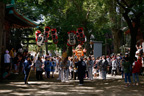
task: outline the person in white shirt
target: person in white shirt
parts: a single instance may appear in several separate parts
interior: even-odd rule
[[[117,71],[117,64],[115,56],[112,61],[112,77],[114,73],[115,75],[115,77],[117,73],[116,69]]]
[[[34,65],[36,63],[38,56],[37,58],[37,54],[35,54],[33,61]]]
[[[42,72],[43,73],[42,67],[43,61],[42,63],[41,57],[38,57],[38,58],[35,64],[36,70],[36,79],[39,80],[43,80]]]
[[[62,68],[61,73],[61,82],[68,82],[69,72],[70,61],[69,61],[67,56],[63,62],[62,61],[61,68]]]
[[[35,67],[36,62],[38,57],[36,53],[33,59],[33,61],[34,67],[33,65],[34,69],[35,70],[36,70]]]
[[[7,49],[4,55],[4,69],[8,67],[9,71],[11,67],[11,66],[10,62],[11,63],[10,61],[11,57],[8,50]]]

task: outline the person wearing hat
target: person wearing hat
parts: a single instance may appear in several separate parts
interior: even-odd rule
[[[10,65],[11,67],[10,63],[12,63],[10,61],[11,57],[8,50],[7,49],[4,55],[4,68],[5,70],[8,66],[8,70],[10,70]]]
[[[25,84],[28,84],[28,79],[27,81],[29,73],[32,66],[30,62],[28,61],[30,61],[30,57],[26,57],[26,60],[24,62],[24,73],[25,75],[24,80]]]
[[[86,67],[86,63],[84,62],[82,57],[81,57],[79,62],[75,63],[75,64],[78,68],[78,75],[79,81],[79,85],[83,85],[84,81],[84,79],[83,81],[85,73]]]

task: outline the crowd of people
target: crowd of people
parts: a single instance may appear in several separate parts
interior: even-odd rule
[[[28,85],[28,79],[29,73],[31,69],[35,70],[36,74],[36,79],[39,80],[43,80],[45,76],[45,78],[53,78],[55,77],[54,74],[57,73],[59,74],[57,80],[61,80],[61,82],[69,82],[70,79],[77,80],[75,79],[79,79],[80,81],[80,85],[84,84],[83,83],[83,79],[86,79],[93,80],[93,77],[98,77],[103,79],[104,81],[106,78],[106,74],[111,74],[112,76],[121,75],[123,76],[121,77],[125,80],[126,86],[132,85],[131,84],[131,79],[130,77],[132,72],[133,82],[134,85],[139,85],[139,78],[138,76],[141,71],[142,65],[142,56],[140,52],[136,52],[136,56],[134,59],[133,57],[134,61],[131,65],[130,60],[128,52],[127,54],[126,52],[124,57],[122,54],[116,54],[118,55],[113,54],[109,56],[103,56],[95,58],[94,56],[84,57],[83,57],[79,59],[73,56],[74,57],[67,57],[66,61],[62,61],[62,57],[58,56],[56,56],[52,57],[47,54],[44,56],[40,56],[37,54],[34,55],[36,56],[32,56],[28,51],[29,50],[24,50],[24,51],[21,49],[17,51],[12,48],[10,51],[10,53],[7,49],[4,55],[4,67],[3,78],[7,78],[12,72],[15,74],[20,74],[24,73],[25,75],[24,80],[26,85],[27,83]],[[42,74],[45,73],[44,75]],[[136,81],[135,79],[136,77]]]

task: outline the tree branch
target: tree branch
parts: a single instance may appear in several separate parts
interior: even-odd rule
[[[125,8],[126,7],[122,5],[119,0],[116,0],[116,1],[118,4],[119,5],[125,10],[128,10]]]
[[[88,19],[90,11],[89,12],[90,8],[88,8],[88,11],[86,15],[86,19]]]
[[[133,29],[133,27],[131,19],[129,18],[127,13],[123,13],[123,16],[126,21],[128,25],[129,29]]]
[[[80,11],[79,5],[74,1],[76,0],[72,0],[76,7],[77,7],[78,11]]]
[[[125,7],[123,4],[121,4],[119,0],[116,0],[119,6],[120,5],[125,11],[125,13],[129,13],[130,11],[130,9]]]
[[[135,10],[132,9],[131,9],[134,5],[136,4],[132,2],[130,5],[127,4],[125,0],[122,0],[122,2],[128,7],[126,8],[130,10],[130,8],[131,10],[134,14],[136,14]]]
[[[126,5],[129,9],[129,5],[124,1],[126,0],[120,0]]]
[[[132,2],[130,5],[127,4],[125,0],[121,0],[127,7],[127,8],[131,8],[136,4]]]

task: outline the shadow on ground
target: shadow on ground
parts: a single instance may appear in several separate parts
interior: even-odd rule
[[[140,77],[141,83],[143,83],[139,86],[132,86],[125,88],[124,85],[124,80],[120,79],[114,79],[104,80],[106,81],[96,79],[92,81],[88,80],[85,80],[85,82],[83,86],[79,86],[78,84],[78,80],[71,80],[68,82],[63,83],[59,81],[56,80],[57,75],[55,78],[46,79],[43,81],[36,81],[34,78],[29,80],[29,85],[25,85],[22,79],[18,80],[12,80],[5,82],[0,83],[0,96],[144,96],[144,77]]]

